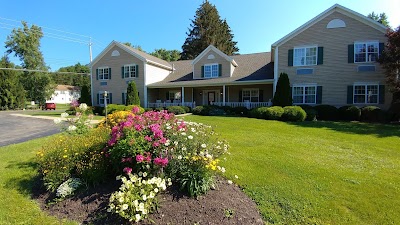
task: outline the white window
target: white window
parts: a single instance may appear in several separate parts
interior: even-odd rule
[[[103,80],[108,80],[109,78],[109,68],[107,67],[101,67],[103,68],[98,68],[98,79]]]
[[[252,102],[259,102],[259,89],[243,89],[242,94],[242,100],[243,102],[247,101]]]
[[[100,105],[104,105],[105,103],[105,99],[107,102],[107,104],[111,104],[111,103],[110,99],[111,93],[107,93],[107,97],[104,96],[104,92],[99,92],[99,103]]]
[[[365,104],[369,103],[376,104],[378,103],[379,96],[379,85],[377,84],[355,84],[353,90],[354,90],[353,94],[354,104]]]
[[[166,100],[181,100],[181,92],[179,91],[169,91],[168,94],[168,99]]]
[[[313,47],[308,47],[298,48],[294,48],[293,61],[293,65],[296,66],[302,66],[317,65],[317,47],[315,46]]]
[[[316,104],[316,97],[317,89],[315,85],[294,85],[292,91],[292,96],[294,105],[295,104]]]
[[[219,73],[219,65],[217,64],[208,64],[204,65],[204,78],[211,78],[218,77]]]
[[[124,65],[124,78],[131,78],[138,77],[137,75],[138,71],[136,71],[136,67],[137,68],[135,64],[131,64],[129,65]]]
[[[354,45],[354,62],[374,62],[378,59],[379,55],[379,43],[377,42],[356,42]]]

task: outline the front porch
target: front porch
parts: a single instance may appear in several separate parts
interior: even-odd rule
[[[272,84],[256,84],[254,85],[228,85],[216,86],[194,87],[166,88],[156,88],[148,89],[148,100],[147,107],[154,108],[174,106],[187,106],[193,108],[200,105],[211,105],[237,107],[245,107],[249,109],[267,106],[271,106],[272,104],[271,100],[273,95],[273,89]]]

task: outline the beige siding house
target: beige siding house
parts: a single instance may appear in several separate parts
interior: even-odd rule
[[[360,14],[339,5],[335,5],[273,44],[270,52],[229,56],[211,45],[193,60],[187,60],[168,62],[114,41],[91,63],[92,101],[95,105],[104,105],[104,103],[125,104],[127,84],[134,81],[137,86],[142,107],[164,107],[174,105],[183,105],[193,107],[198,105],[243,106],[249,108],[264,106],[270,106],[278,78],[280,73],[287,73],[290,79],[293,101],[297,105],[305,104],[309,105],[326,104],[337,106],[350,105],[362,106],[375,105],[387,109],[392,98],[385,87],[385,77],[382,69],[376,61],[386,41],[385,35],[386,27]],[[109,93],[108,97],[104,97],[105,90]]]
[[[387,28],[381,24],[353,11],[339,5],[335,5],[330,8],[272,45],[275,66],[274,71],[276,82],[280,73],[287,73],[292,87],[292,95],[294,104],[306,104],[310,105],[321,104],[327,104],[336,106],[351,105],[363,106],[368,105],[376,105],[383,108],[389,108],[391,97],[385,85],[385,79],[384,72],[377,61],[386,41],[385,33]]]

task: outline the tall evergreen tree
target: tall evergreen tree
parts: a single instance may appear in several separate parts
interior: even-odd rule
[[[83,85],[81,89],[81,97],[79,98],[79,102],[81,103],[85,103],[90,106],[92,105],[90,93],[90,91],[87,85]]]
[[[213,45],[217,48],[223,52],[228,55],[236,54],[239,50],[237,46],[237,42],[233,41],[234,36],[228,24],[225,19],[223,21],[220,17],[218,11],[215,6],[211,4],[206,0],[197,10],[193,20],[191,20],[192,23],[187,34],[188,36],[185,41],[182,47],[181,59],[184,60],[189,59],[193,59],[199,55],[202,51],[210,45]]]
[[[136,105],[140,106],[140,98],[139,98],[137,89],[136,85],[134,81],[131,81],[128,86],[127,91],[126,101],[126,105]]]
[[[288,76],[286,73],[281,73],[278,80],[274,97],[273,98],[272,102],[274,106],[280,106],[285,107],[283,106],[288,106],[292,105],[293,102],[292,97],[290,93],[290,84]]]
[[[385,13],[375,14],[375,12],[373,12],[369,14],[368,13],[367,17],[376,21],[382,24],[387,27],[390,27],[389,24],[387,15]]]

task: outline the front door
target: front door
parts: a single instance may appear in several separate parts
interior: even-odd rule
[[[215,92],[208,92],[208,105],[213,105],[211,104],[215,102]]]

